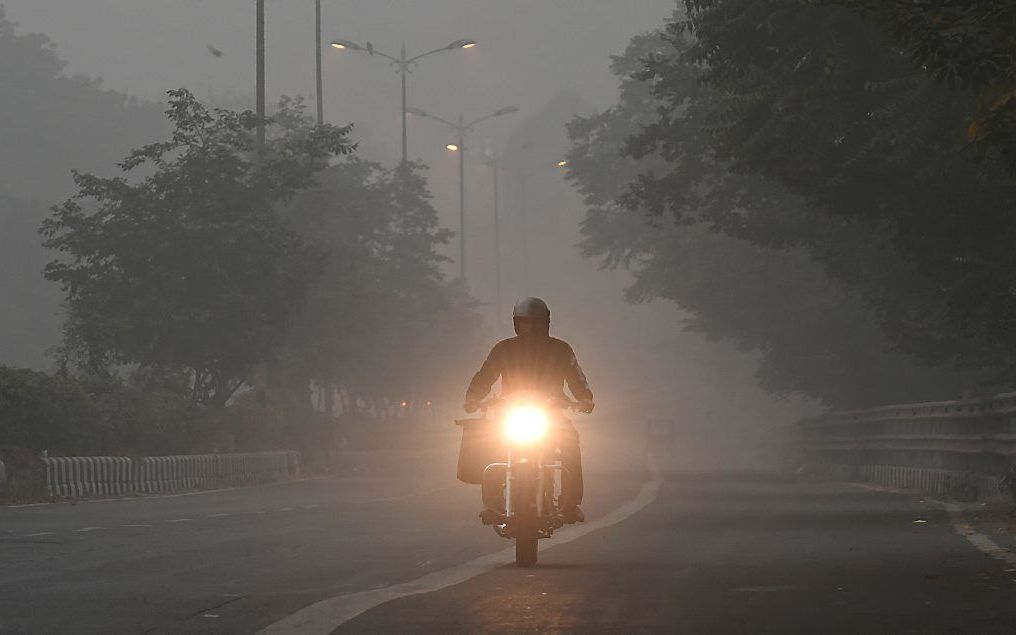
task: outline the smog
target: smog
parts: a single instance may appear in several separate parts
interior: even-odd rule
[[[0,558],[0,632],[636,632],[833,631],[1009,632],[1016,620],[1009,606],[1012,487],[1011,257],[1015,62],[1006,40],[1016,17],[1007,3],[960,4],[719,0],[430,1],[230,0],[48,2],[5,0],[0,11]]]

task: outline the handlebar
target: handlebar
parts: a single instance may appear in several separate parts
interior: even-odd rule
[[[545,406],[554,407],[577,410],[579,402],[562,395],[562,396],[554,398],[548,398],[544,400]],[[478,405],[479,409],[484,412],[490,409],[503,405],[509,401],[509,400],[501,396],[494,396],[481,401]]]

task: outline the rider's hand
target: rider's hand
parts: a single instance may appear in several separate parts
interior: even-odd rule
[[[475,400],[466,400],[463,405],[463,408],[467,413],[471,414],[475,412],[479,409],[479,403]]]
[[[595,406],[594,402],[591,400],[583,400],[578,402],[576,409],[580,412],[588,414],[594,410]]]

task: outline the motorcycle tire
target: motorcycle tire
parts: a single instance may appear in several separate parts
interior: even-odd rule
[[[523,567],[532,567],[537,564],[538,556],[538,538],[536,501],[537,491],[535,475],[528,469],[519,469],[514,484],[515,499],[517,503],[517,526],[515,536],[515,556],[516,566]]]
[[[515,547],[515,558],[516,566],[526,568],[536,566],[538,559],[538,538],[535,528],[527,527],[516,536]]]

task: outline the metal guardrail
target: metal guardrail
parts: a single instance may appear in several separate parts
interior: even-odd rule
[[[222,487],[280,481],[300,475],[300,454],[294,450],[256,453],[189,455],[131,458],[125,457],[47,457],[42,459],[45,465],[47,486],[51,496],[78,497],[167,492],[191,489]]]
[[[805,469],[843,480],[861,481],[967,498],[983,497],[998,493],[1016,479],[1016,393],[1007,393],[987,398],[886,406],[867,410],[826,414],[796,423],[790,430],[796,459]]]

